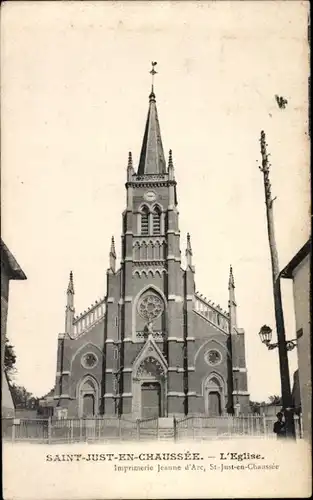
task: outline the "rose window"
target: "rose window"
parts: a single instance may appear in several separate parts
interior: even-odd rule
[[[93,353],[88,353],[82,356],[82,365],[86,368],[91,368],[95,367],[98,361],[97,356]]]
[[[163,303],[161,299],[157,296],[155,295],[149,295],[142,299],[142,300],[139,304],[138,310],[141,317],[149,321],[155,319],[161,315],[163,311]]]
[[[211,351],[207,352],[205,358],[208,364],[212,365],[216,365],[220,363],[222,359],[221,353],[217,350],[209,350]]]
[[[161,365],[158,360],[150,356],[143,361],[139,367],[137,371],[137,376],[146,377],[151,377],[159,376],[164,374],[164,371]]]

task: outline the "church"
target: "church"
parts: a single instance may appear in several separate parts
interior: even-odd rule
[[[53,400],[54,412],[64,417],[119,416],[135,419],[203,414],[214,417],[230,414],[243,415],[249,413],[249,399],[245,353],[245,332],[237,326],[234,275],[231,267],[228,285],[229,294],[228,311],[224,310],[197,292],[195,286],[195,272],[190,234],[188,234],[184,263],[181,255],[178,216],[177,185],[175,178],[175,167],[171,150],[166,161],[163,149],[154,88],[152,84],[147,118],[138,168],[134,167],[130,152],[125,173],[127,200],[123,215],[122,244],[120,268],[116,263],[115,241],[112,237],[107,274],[107,287],[104,299],[93,304],[82,314],[75,316],[73,273],[69,279],[65,317],[65,330],[58,336],[57,367]]]

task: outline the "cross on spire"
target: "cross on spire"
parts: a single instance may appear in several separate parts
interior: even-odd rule
[[[156,73],[157,75],[157,70],[156,72],[155,67],[157,64],[158,63],[153,61],[151,62],[152,68],[150,72],[150,73],[152,76],[152,94],[154,90],[154,77]]]
[[[150,72],[152,76],[152,88],[149,97],[149,107],[145,130],[142,145],[137,175],[164,174],[166,171],[166,164],[161,137],[160,128],[156,105],[156,100],[153,87],[153,78],[156,73],[155,67],[157,63],[152,61],[152,68]]]

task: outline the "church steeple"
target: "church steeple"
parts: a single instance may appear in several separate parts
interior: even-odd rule
[[[142,146],[138,170],[138,175],[161,174],[166,173],[166,165],[163,148],[159,123],[153,83],[152,84],[151,92],[149,96],[149,107],[145,130]],[[151,70],[152,78],[156,73],[154,67],[157,63],[152,63],[152,72]]]

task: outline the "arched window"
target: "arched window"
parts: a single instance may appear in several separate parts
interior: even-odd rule
[[[136,261],[140,260],[140,246],[139,242],[136,242],[135,246],[134,247],[134,260]]]
[[[166,255],[166,245],[164,241],[163,240],[162,245],[160,248],[160,257],[161,259],[165,259]]]
[[[147,246],[146,242],[144,241],[141,247],[141,259],[143,260],[147,260],[148,257]]]
[[[160,244],[157,240],[155,244],[154,254],[154,258],[155,260],[159,260],[160,258]]]
[[[156,235],[160,234],[161,230],[161,211],[159,207],[157,206],[156,206],[153,211],[153,234],[157,234]]]
[[[152,260],[153,259],[153,255],[154,245],[152,241],[149,241],[147,249],[147,258],[148,260]]]
[[[145,205],[142,209],[141,214],[141,235],[148,235],[149,233],[149,210]]]

